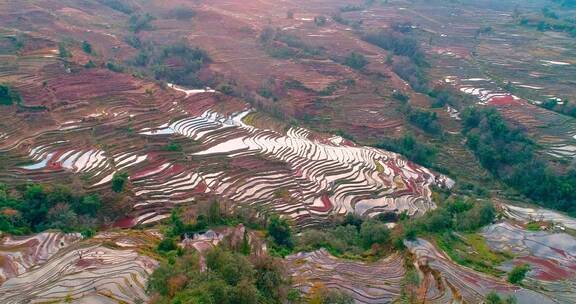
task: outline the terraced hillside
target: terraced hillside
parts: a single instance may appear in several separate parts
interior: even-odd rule
[[[482,233],[486,238],[489,246],[500,251],[508,250],[517,256],[512,263],[527,263],[532,266],[529,275],[530,280],[526,284],[531,287],[540,289],[544,294],[548,294],[562,302],[573,302],[574,271],[575,267],[573,254],[576,243],[574,237],[566,233],[545,231],[528,231],[518,226],[505,222],[486,227]],[[501,267],[511,267],[509,264]]]
[[[114,112],[114,107],[101,109],[102,118],[92,122],[84,117],[74,117],[78,122],[50,131],[40,132],[34,139],[29,138],[26,145],[15,140],[15,146],[7,149],[26,151],[28,155],[21,158],[32,163],[27,165],[15,165],[7,170],[16,179],[54,180],[59,177],[81,175],[91,189],[107,187],[116,172],[129,172],[133,192],[139,202],[135,207],[134,224],[150,223],[166,216],[170,206],[193,201],[195,193],[210,193],[237,203],[255,205],[289,215],[302,224],[313,224],[329,214],[352,212],[365,215],[384,211],[401,212],[405,210],[411,215],[421,214],[434,207],[430,199],[432,185],[451,186],[452,182],[447,178],[404,160],[399,155],[371,148],[359,147],[339,137],[326,138],[303,129],[290,128],[285,133],[251,127],[241,121],[250,111],[240,111],[235,114],[224,115],[217,112],[215,106],[245,110],[250,108],[237,101],[231,101],[231,106],[213,103],[220,93],[202,93],[186,96],[173,90],[175,101],[165,109],[166,114],[157,109],[154,113],[128,114]],[[177,141],[190,146],[179,155],[166,155],[159,146],[136,145],[150,140],[158,142]],[[92,143],[78,142],[87,133],[96,128],[104,133]],[[125,131],[132,124],[133,134]],[[124,142],[117,147],[114,142]]]
[[[353,296],[357,303],[390,303],[400,298],[402,280],[405,273],[402,257],[396,255],[372,264],[341,260],[334,257],[324,250],[307,253],[300,253],[296,255],[287,257],[287,262],[295,282],[295,286],[308,293],[313,293],[316,288],[334,288],[345,290]]]
[[[419,215],[434,207],[430,197],[430,186],[453,186],[449,179],[414,164],[393,153],[357,146],[344,139],[311,132],[302,128],[281,126],[275,130],[252,127],[242,121],[253,108],[242,101],[211,90],[188,90],[172,85],[165,87],[109,69],[87,68],[81,65],[90,60],[106,60],[109,54],[103,49],[109,41],[93,40],[98,56],[87,54],[70,43],[69,52],[58,43],[62,32],[41,31],[32,25],[29,40],[36,39],[41,47],[28,51],[28,41],[23,51],[2,58],[5,67],[2,81],[10,81],[21,94],[23,105],[4,108],[12,114],[1,125],[3,169],[0,180],[10,183],[27,181],[50,182],[68,180],[83,184],[90,192],[107,188],[115,173],[129,172],[135,208],[123,225],[148,224],[166,217],[173,206],[193,202],[197,194],[209,194],[241,204],[288,215],[301,225],[314,225],[330,214],[343,214],[347,212],[369,215],[385,211],[406,212],[411,215]],[[45,16],[67,30],[67,35],[90,38],[105,36],[111,39],[125,33],[122,27],[114,27],[109,33],[93,30],[79,31],[80,15],[68,13],[83,7],[71,3],[46,1],[32,6],[5,5],[5,14],[29,14],[58,6],[55,15]],[[208,66],[210,71],[233,71],[243,66],[236,63],[231,67],[221,56],[221,52],[209,47],[225,47],[222,41],[210,41],[206,46],[214,62]],[[223,2],[197,6],[197,19],[202,20],[204,14],[230,15],[216,8],[227,4]],[[287,67],[280,67],[286,80],[319,79],[309,73],[296,78]],[[157,20],[152,36],[163,34],[170,25]],[[300,80],[304,86],[319,91],[338,79],[330,79],[318,87]],[[205,47],[203,42],[193,35],[189,42]],[[20,33],[12,30],[5,35],[19,38]],[[180,151],[166,151],[169,145],[178,146]],[[301,62],[285,64],[301,67]],[[258,30],[259,24],[252,24],[253,30]],[[126,47],[114,45],[119,51]],[[356,73],[348,69],[342,73]],[[125,56],[121,50],[116,56]],[[257,13],[242,8],[247,13]],[[97,18],[109,18],[104,14]],[[69,59],[63,56],[71,52]],[[258,41],[254,47],[261,48]]]
[[[42,303],[63,300],[76,303],[132,303],[145,301],[147,297],[145,290],[148,276],[157,265],[155,260],[138,253],[139,248],[148,247],[155,238],[154,234],[140,233],[139,235],[122,233],[113,235],[109,234],[101,235],[92,240],[83,242],[67,243],[70,239],[79,238],[74,235],[66,235],[55,233],[44,233],[33,238],[9,240],[2,240],[2,253],[8,255],[7,265],[2,266],[3,271],[10,269],[18,269],[18,273],[0,286],[0,300],[4,303]],[[35,246],[29,244],[42,241]]]
[[[495,108],[515,136],[521,143],[510,143],[511,152],[497,157],[513,159],[514,149],[534,149],[533,165],[543,165],[539,179],[566,195],[553,196],[572,199],[571,171],[576,154],[576,113],[570,111],[576,91],[576,45],[570,29],[572,8],[560,9],[565,1],[472,1],[256,0],[34,0],[26,1],[0,1],[0,303],[198,303],[219,303],[218,296],[255,296],[242,303],[260,303],[274,296],[278,303],[335,302],[330,296],[359,303],[483,303],[496,296],[514,296],[519,303],[573,303],[576,265],[574,261],[576,220],[549,207],[571,212],[572,201],[539,201],[512,184],[527,177],[509,173],[516,167],[489,169],[470,143],[492,120],[480,120],[470,134],[466,125],[467,109]],[[537,26],[537,18],[565,26]],[[510,278],[517,269],[524,272],[518,280]],[[231,268],[218,269],[218,262]]]
[[[480,303],[490,291],[496,291],[502,294],[514,295],[521,303],[555,303],[555,300],[538,292],[512,285],[506,282],[474,271],[465,267],[459,266],[449,259],[432,244],[425,240],[420,239],[406,244],[416,258],[418,268],[425,281],[422,286],[426,286],[425,294],[430,297],[430,301],[434,303],[448,303],[456,301],[463,301],[473,303]]]

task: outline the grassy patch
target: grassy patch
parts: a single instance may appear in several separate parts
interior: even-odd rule
[[[459,264],[473,269],[477,271],[500,277],[505,273],[495,267],[512,258],[511,254],[507,253],[492,251],[486,243],[484,238],[477,234],[467,234],[459,235],[452,233],[446,233],[446,234],[435,236],[435,240],[440,248],[449,255],[452,260]]]
[[[250,113],[244,117],[242,118],[242,122],[247,125],[254,126],[255,126],[255,121],[257,113],[255,112],[251,112],[253,113]]]
[[[536,222],[530,222],[526,225],[526,229],[530,231],[540,231],[540,223]]]
[[[167,145],[163,147],[163,150],[169,152],[180,152],[182,151],[182,147],[180,144],[173,142],[172,142]]]
[[[376,167],[377,172],[382,174],[383,172],[384,174],[385,169],[383,165],[378,161],[375,161]]]

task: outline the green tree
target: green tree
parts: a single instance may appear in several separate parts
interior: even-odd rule
[[[93,51],[92,47],[90,43],[86,41],[83,41],[82,44],[82,50],[87,54],[92,54],[93,52]]]
[[[241,249],[241,253],[245,255],[250,255],[251,249],[251,248],[248,235],[248,231],[246,229],[244,232]]]
[[[375,145],[375,147],[399,153],[405,156],[410,160],[416,163],[423,165],[431,165],[435,159],[438,152],[435,148],[426,145],[418,141],[413,135],[409,134],[405,134],[402,138],[398,139],[386,139]]]
[[[272,238],[273,241],[280,246],[292,249],[293,247],[292,233],[290,225],[286,219],[283,219],[277,216],[272,216],[269,221],[268,228],[268,233]]]
[[[95,216],[100,208],[102,204],[100,198],[97,194],[90,194],[92,195],[87,195],[82,198],[76,206],[74,206],[74,209],[77,213],[91,216]]]
[[[59,43],[59,57],[63,59],[69,58],[73,56],[72,55],[64,43]]]
[[[236,304],[249,304],[258,303],[259,294],[257,289],[250,281],[245,279],[245,280],[240,281],[238,285],[233,289],[232,294],[233,292],[232,298],[230,302]]]
[[[128,179],[128,174],[124,172],[122,173],[116,172],[118,173],[115,173],[112,179],[112,190],[117,193],[123,192],[127,183]]]
[[[48,228],[53,228],[62,230],[66,232],[73,230],[75,228],[77,228],[78,224],[77,214],[72,210],[68,204],[64,203],[57,204],[48,211],[46,221]]]
[[[170,230],[168,234],[172,236],[181,236],[185,231],[185,226],[181,219],[180,218],[178,209],[173,209],[171,213],[170,220]]]
[[[15,103],[19,104],[21,102],[21,98],[18,92],[12,88],[12,87],[7,84],[0,84],[0,105],[11,105]]]
[[[256,278],[255,283],[256,287],[265,298],[274,299],[280,299],[288,292],[284,287],[289,286],[289,277],[285,270],[282,262],[269,256],[264,256],[255,258],[254,265]]]
[[[254,274],[254,270],[247,258],[242,255],[229,252],[220,248],[216,248],[206,254],[206,264],[209,269],[217,273],[230,285],[237,285],[246,277],[253,278]]]
[[[480,228],[493,222],[496,215],[496,211],[492,203],[485,202],[476,204],[473,208],[467,211],[460,213],[456,218],[457,225],[456,226],[457,230],[462,231],[474,231]]]
[[[158,244],[157,249],[158,251],[163,252],[168,252],[174,250],[175,250],[178,248],[176,243],[174,239],[166,237]]]
[[[213,225],[217,225],[222,223],[222,215],[219,202],[215,200],[213,201],[212,201],[209,207],[208,214],[208,224]]]
[[[359,231],[364,221],[361,216],[360,216],[355,213],[347,213],[342,224],[344,226],[350,225],[355,226]]]
[[[382,223],[372,220],[368,220],[363,223],[361,227],[360,234],[364,248],[368,249],[375,244],[383,245],[389,243],[391,240],[390,232],[384,223]]]

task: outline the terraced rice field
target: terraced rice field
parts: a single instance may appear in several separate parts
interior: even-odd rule
[[[100,191],[109,187],[114,174],[126,171],[130,176],[133,211],[121,227],[153,223],[166,218],[173,206],[194,203],[197,197],[215,196],[234,205],[252,206],[263,211],[270,210],[292,217],[298,226],[318,225],[329,215],[351,212],[370,216],[385,211],[399,212],[406,211],[411,215],[420,215],[435,207],[430,198],[432,185],[451,187],[453,182],[446,177],[414,164],[394,153],[356,145],[340,137],[315,133],[298,127],[269,129],[248,125],[242,121],[252,110],[245,102],[208,89],[188,89],[172,85],[163,88],[134,77],[101,69],[83,70],[70,74],[57,58],[40,56],[34,53],[17,56],[18,65],[26,66],[13,75],[27,86],[18,88],[24,95],[45,91],[47,97],[24,96],[28,106],[41,106],[46,108],[40,111],[13,112],[0,126],[0,152],[5,168],[0,173],[0,181],[10,184],[28,182],[79,182],[89,191]],[[164,147],[175,142],[183,151],[169,152]]]
[[[282,170],[265,172],[252,171],[252,176],[230,176],[225,172],[197,172],[193,174],[186,172],[178,173],[184,183],[178,185],[173,178],[170,182],[187,190],[201,186],[201,190],[213,192],[237,202],[247,202],[259,206],[266,206],[298,219],[304,216],[324,216],[331,213],[355,212],[359,214],[369,214],[384,211],[407,211],[412,215],[418,215],[434,207],[430,200],[429,185],[451,183],[448,179],[403,160],[395,154],[375,149],[355,146],[339,137],[313,140],[307,130],[292,127],[284,134],[268,130],[259,129],[246,125],[241,121],[250,111],[241,112],[228,117],[208,111],[199,116],[182,119],[143,131],[149,135],[169,133],[178,134],[199,142],[206,143],[206,149],[191,154],[192,159],[217,156],[231,159],[233,164],[249,166],[249,158],[261,157],[268,161],[278,161],[286,165]],[[148,193],[152,176],[169,169],[171,165],[163,165],[152,171],[137,176],[135,183],[137,193]],[[283,189],[287,195],[282,199],[278,198],[278,189]]]
[[[138,253],[138,248],[155,237],[151,234],[133,235],[118,233],[108,233],[96,236],[93,240],[78,242],[76,235],[65,235],[58,233],[44,233],[33,237],[15,240],[5,239],[1,245],[0,254],[9,257],[0,268],[6,276],[7,270],[21,268],[15,276],[9,276],[7,281],[0,285],[0,303],[39,303],[68,301],[75,303],[135,303],[147,301],[145,290],[149,275],[157,265],[157,261]],[[76,240],[74,244],[68,244],[72,240]],[[38,244],[39,239],[43,242]]]
[[[545,6],[544,1],[509,1],[497,3],[493,1],[466,1],[465,7],[454,7],[441,0],[415,4],[397,3],[390,5],[377,15],[388,22],[397,21],[409,21],[419,29],[422,43],[433,63],[430,72],[431,79],[436,83],[445,85],[450,84],[460,91],[477,98],[477,103],[496,107],[507,120],[525,127],[546,150],[551,157],[572,160],[576,155],[576,120],[567,116],[555,113],[537,106],[551,98],[570,99],[576,94],[574,79],[576,79],[576,54],[574,50],[574,39],[565,34],[550,32],[541,32],[520,26],[513,16],[514,7],[520,5],[526,11],[540,11],[539,6]],[[481,28],[490,28],[489,33],[479,34]],[[372,23],[379,18],[369,18]]]
[[[421,238],[416,241],[407,241],[406,244],[409,249],[415,256],[417,262],[417,266],[423,278],[422,284],[426,289],[425,293],[427,300],[431,303],[447,303],[456,302],[481,303],[487,294],[493,291],[503,295],[513,295],[521,303],[532,303],[536,304],[551,303],[557,303],[554,299],[546,295],[510,284],[501,279],[495,278],[456,264],[451,260],[431,243]]]
[[[401,289],[401,282],[404,276],[403,258],[396,254],[375,263],[368,263],[349,261],[336,258],[329,254],[325,249],[307,253],[301,253],[287,257],[286,261],[296,287],[306,293],[312,293],[319,288],[336,288],[344,291],[352,296],[357,303],[392,303],[400,297]]]
[[[573,218],[556,211],[535,207],[536,208],[523,207],[506,204],[501,204],[500,206],[503,210],[505,215],[512,219],[520,222],[527,223],[531,221],[542,221],[551,222],[571,229],[576,230],[576,220]]]
[[[505,118],[526,128],[535,135],[539,142],[547,148],[547,154],[559,158],[566,158],[571,159],[576,157],[576,121],[572,118],[546,110],[534,104],[514,95],[499,87],[493,81],[483,78],[474,78],[459,80],[452,77],[449,77],[445,80],[455,85],[464,93],[477,97],[480,104],[494,106],[502,113]]]
[[[528,274],[528,280],[524,283],[531,288],[537,289],[562,303],[572,303],[576,301],[576,297],[573,291],[576,286],[576,238],[566,233],[557,233],[545,231],[528,231],[520,227],[506,222],[490,225],[482,230],[482,234],[486,239],[489,246],[494,250],[511,252],[515,257],[511,264],[501,266],[505,270],[510,270],[513,264],[527,263],[531,266],[531,270]]]
[[[56,232],[45,232],[28,237],[17,238],[13,237],[5,237],[0,244],[0,261],[3,261],[0,265],[0,283],[4,282],[8,279],[12,278],[29,271],[36,266],[45,263],[60,250],[69,246],[81,240],[80,234],[67,234]]]
[[[430,198],[432,185],[451,187],[453,182],[446,177],[407,161],[396,154],[368,147],[357,146],[341,137],[316,134],[302,128],[292,127],[285,131],[262,129],[245,124],[243,120],[252,110],[240,101],[229,100],[228,112],[217,111],[223,105],[214,102],[222,94],[208,90],[192,91],[179,88],[170,89],[162,95],[172,96],[173,102],[151,111],[145,109],[153,104],[128,105],[118,112],[119,103],[114,103],[93,114],[70,115],[65,122],[43,130],[26,140],[14,138],[4,146],[3,151],[12,157],[13,161],[7,171],[9,179],[45,181],[78,176],[88,182],[88,187],[95,190],[108,186],[116,172],[129,172],[134,194],[138,200],[130,225],[152,223],[168,216],[171,206],[193,202],[196,195],[209,194],[241,204],[277,211],[293,218],[301,225],[317,224],[330,214],[344,214],[348,212],[370,215],[385,211],[399,212],[406,211],[411,215],[420,215],[435,207]],[[180,156],[167,154],[157,142],[180,141],[185,148]],[[96,138],[83,140],[88,133]]]

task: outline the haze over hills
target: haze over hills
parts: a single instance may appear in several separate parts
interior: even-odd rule
[[[0,303],[548,303],[574,303],[576,233],[576,4],[569,0],[495,1],[314,0],[258,1],[218,0],[47,0],[0,1]]]

